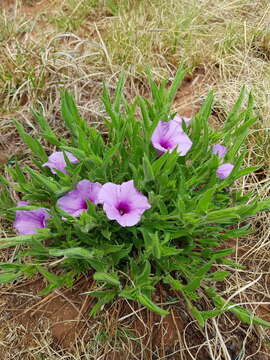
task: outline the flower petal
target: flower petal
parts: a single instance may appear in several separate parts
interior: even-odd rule
[[[177,148],[177,152],[178,152],[180,156],[182,156],[186,155],[188,151],[189,151],[192,146],[192,142],[188,136],[188,135],[183,132],[180,132],[182,133],[178,135],[176,140]]]
[[[104,204],[104,203],[114,206],[118,203],[118,193],[120,193],[120,185],[109,182],[109,183],[104,184],[101,188],[99,193],[98,198],[99,203]]]
[[[84,199],[87,199],[94,203],[98,204],[98,195],[102,186],[100,183],[96,182],[91,182],[88,180],[82,180],[77,184],[76,188]]]
[[[138,223],[139,222],[142,215],[143,211],[139,210],[134,210],[128,214],[120,215],[117,209],[114,207],[110,205],[106,204],[104,204],[103,208],[105,212],[107,217],[111,220],[116,220],[120,225],[125,227],[128,226],[132,226]]]
[[[142,194],[135,188],[133,179],[119,185],[111,183],[104,184],[101,189],[99,195],[99,201],[103,204],[103,208],[107,216],[111,220],[115,220],[122,226],[132,226],[136,224],[140,219],[145,210],[149,209],[151,206],[148,201],[147,197]]]
[[[46,209],[42,208],[40,209],[33,210],[29,211],[25,210],[20,210],[16,211],[16,216],[14,224],[14,226],[19,233],[19,234],[24,235],[36,234],[37,233],[36,229],[39,228],[45,228],[47,224],[47,219],[51,217],[51,216],[47,211]],[[20,206],[27,205],[25,204],[20,204]],[[21,203],[23,202],[18,202]]]
[[[64,211],[72,216],[79,216],[83,210],[86,210],[86,203],[84,199],[81,195],[79,191],[75,189],[70,191],[62,197],[57,200],[57,205]]]
[[[64,154],[63,152],[54,152],[48,157],[48,161],[41,166],[45,167],[46,166],[50,168],[53,174],[57,174],[56,173],[55,169],[67,174],[67,172],[65,169],[66,165],[67,165],[65,161]],[[65,152],[67,157],[71,163],[76,163],[79,161],[78,160],[73,154],[69,152]]]
[[[168,133],[168,123],[166,122],[159,121],[157,126],[154,131],[151,138],[152,145],[158,150],[162,152],[166,152],[168,149],[168,147],[164,147],[164,142],[167,141],[168,141],[168,137],[166,137],[167,131]]]
[[[228,177],[232,171],[234,167],[234,165],[229,163],[225,163],[225,164],[220,165],[218,168],[216,173],[217,175],[220,179],[224,179]]]
[[[111,220],[117,220],[122,216],[119,213],[119,212],[116,207],[111,205],[107,203],[104,203],[103,208],[105,212],[107,217]]]
[[[58,199],[57,204],[64,211],[72,216],[76,217],[80,216],[82,212],[87,210],[87,205],[86,200],[89,200],[94,203],[98,204],[98,197],[100,190],[102,186],[100,183],[93,183],[88,180],[81,180],[77,185],[75,189],[70,191],[62,197]]]
[[[121,226],[126,227],[133,226],[137,224],[140,220],[142,215],[142,212],[138,210],[133,210],[133,211],[127,214],[120,216],[116,219],[115,219]]]
[[[148,198],[142,194],[137,191],[137,193],[131,196],[130,199],[130,203],[132,208],[135,209],[141,209],[144,211],[151,208],[151,206],[148,201]]]
[[[219,158],[221,158],[225,156],[227,152],[227,148],[224,146],[220,144],[217,144],[213,146],[212,149],[213,154],[217,154]]]
[[[188,127],[192,118],[181,116],[178,114],[177,113],[173,119],[173,120],[177,122],[181,127],[182,129],[182,125],[183,121],[185,122],[186,126],[187,127]]]
[[[192,142],[188,136],[182,129],[177,121],[171,120],[172,121],[165,122],[159,121],[157,126],[152,135],[151,140],[153,145],[158,151],[163,152],[167,151],[172,152],[176,148],[180,156],[184,156],[188,152],[192,145]]]
[[[118,190],[118,199],[121,201],[130,200],[128,199],[132,196],[136,196],[138,193],[134,185],[134,181],[133,180],[129,180],[131,181],[124,182],[121,184],[117,190]]]

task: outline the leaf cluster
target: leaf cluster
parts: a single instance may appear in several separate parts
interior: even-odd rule
[[[23,275],[29,276],[36,272],[41,273],[48,281],[48,286],[41,294],[48,292],[59,286],[70,286],[78,276],[91,270],[95,281],[100,284],[99,290],[90,294],[98,299],[90,314],[95,315],[104,305],[118,296],[135,301],[161,315],[169,313],[151,299],[157,282],[165,283],[185,299],[191,314],[203,325],[205,320],[226,311],[231,311],[245,322],[263,322],[245,311],[226,303],[215,291],[216,282],[223,281],[230,273],[222,271],[222,264],[232,263],[227,258],[234,249],[223,249],[226,240],[252,233],[247,219],[260,211],[270,209],[270,200],[260,201],[251,193],[244,195],[231,188],[236,179],[255,171],[257,167],[242,168],[246,150],[244,142],[250,127],[256,120],[252,115],[253,103],[252,95],[248,94],[247,107],[243,109],[246,92],[244,88],[220,131],[212,129],[208,122],[213,104],[213,94],[209,93],[202,106],[187,128],[184,122],[182,126],[194,144],[186,156],[180,157],[175,151],[161,155],[157,154],[151,143],[151,135],[160,120],[167,121],[174,117],[171,106],[185,72],[179,69],[172,83],[164,82],[157,86],[149,76],[151,100],[138,96],[129,104],[124,95],[124,75],[119,78],[113,97],[105,85],[103,91],[103,101],[107,116],[103,121],[106,131],[102,134],[98,128],[91,126],[80,116],[72,95],[63,90],[61,110],[64,123],[70,134],[70,139],[64,139],[53,131],[41,112],[32,111],[40,129],[40,136],[61,151],[73,153],[79,160],[79,164],[71,164],[65,154],[68,175],[58,171],[55,175],[42,165],[47,159],[47,154],[41,142],[27,133],[19,122],[14,122],[22,139],[32,151],[34,167],[16,165],[7,169],[13,180],[10,185],[3,176],[0,180],[5,192],[11,187],[32,205],[21,209],[48,208],[51,215],[47,229],[40,229],[36,235],[18,236],[0,240],[0,247],[4,248],[20,244],[25,245],[13,264],[0,264],[0,282],[13,281]],[[137,189],[148,197],[151,207],[136,226],[123,228],[116,222],[108,220],[101,207],[88,202],[88,209],[77,219],[62,211],[56,204],[58,199],[73,188],[82,179],[103,183],[110,182],[118,184],[133,179]],[[221,180],[215,174],[220,161],[212,152],[212,145],[222,142],[228,149],[224,162],[234,163],[234,169],[228,178]],[[214,310],[203,312],[198,310],[195,305],[202,291],[212,300]],[[13,205],[9,210],[14,213],[16,209]],[[30,254],[32,262],[28,264]]]

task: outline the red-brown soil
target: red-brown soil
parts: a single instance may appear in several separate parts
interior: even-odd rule
[[[28,357],[22,358],[20,354],[23,350],[36,348],[45,332],[50,340],[51,348],[64,354],[74,352],[77,345],[76,353],[83,342],[85,346],[96,339],[101,332],[108,342],[119,337],[120,330],[132,335],[133,340],[122,339],[122,345],[115,350],[114,346],[101,348],[100,353],[104,359],[121,359],[125,360],[138,359],[148,360],[164,358],[171,360],[185,359],[212,360],[210,356],[206,345],[201,346],[205,341],[205,331],[194,322],[188,313],[183,300],[179,295],[163,286],[159,286],[154,296],[155,301],[163,303],[172,298],[180,300],[168,308],[171,314],[163,318],[146,310],[139,311],[138,305],[119,300],[113,305],[107,307],[95,318],[90,318],[89,312],[94,303],[93,298],[82,293],[91,290],[92,281],[91,276],[80,279],[75,285],[73,289],[61,289],[41,297],[34,296],[46,285],[40,277],[21,283],[1,293],[1,319],[2,327],[1,341],[5,342],[9,329],[17,329],[16,342],[12,344],[12,348],[2,347],[0,342],[0,353],[5,354],[2,360],[17,359],[28,360]],[[239,324],[233,316],[223,316],[219,322],[219,328],[226,340],[227,349],[232,359],[237,359],[244,343],[246,356],[259,352],[251,358],[257,360],[265,360],[269,358],[265,351],[265,347],[260,347],[260,340],[255,326],[245,342],[245,336],[248,326]],[[202,298],[196,305],[202,310],[207,309],[208,305]],[[214,327],[210,327],[208,338],[214,338],[216,334]],[[269,319],[269,311],[264,318]],[[189,349],[190,354],[185,349],[186,345]],[[122,349],[126,346],[130,351]],[[132,309],[138,312],[132,314]],[[95,332],[98,326],[100,331]]]

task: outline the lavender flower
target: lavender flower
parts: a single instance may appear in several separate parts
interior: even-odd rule
[[[182,124],[184,120],[185,123],[187,128],[189,126],[191,119],[192,118],[181,116],[178,114],[176,114],[173,119],[173,120],[177,122],[181,127],[182,129]]]
[[[81,180],[77,185],[75,189],[70,191],[62,197],[58,199],[57,204],[60,208],[70,215],[75,217],[79,217],[83,211],[87,211],[87,204],[86,200],[90,200],[93,203],[98,204],[98,195],[100,190],[102,186],[101,184],[97,182],[93,183],[87,180]]]
[[[220,179],[224,179],[228,177],[232,171],[234,167],[234,165],[229,163],[225,163],[225,164],[220,165],[218,168],[216,173],[217,175]]]
[[[219,158],[223,158],[226,154],[227,152],[227,148],[224,146],[220,144],[217,144],[213,146],[212,149],[213,154],[217,154]]]
[[[47,226],[47,221],[51,216],[47,211],[47,209],[43,208],[39,208],[41,209],[29,210],[17,210],[16,213],[15,221],[13,225],[20,235],[28,235],[35,234],[37,233],[36,229],[39,228],[46,228]],[[28,205],[28,203],[24,201],[19,201],[16,206],[24,206]]]
[[[183,131],[181,127],[177,121],[173,120],[167,122],[159,121],[157,126],[152,135],[151,140],[154,147],[161,153],[163,153],[167,151],[172,152],[176,148],[180,156],[184,156],[190,149],[192,145],[192,141],[190,139]]]
[[[56,169],[66,174],[68,173],[65,169],[67,164],[66,164],[63,152],[54,152],[48,157],[48,161],[41,166],[45,167],[46,166],[50,168],[52,173],[55,174],[56,174],[55,168]],[[66,155],[70,162],[74,164],[78,162],[78,160],[73,154],[69,152],[65,152]]]
[[[103,204],[103,208],[107,216],[111,220],[116,220],[122,227],[128,226],[132,226],[136,224],[140,221],[141,217],[145,210],[149,209],[151,206],[148,201],[147,197],[140,193],[134,186],[133,180],[122,183],[123,184],[119,185],[111,183],[107,183],[103,185],[99,193],[99,201]]]

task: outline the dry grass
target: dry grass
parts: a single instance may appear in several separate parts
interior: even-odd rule
[[[215,122],[222,121],[236,98],[242,85],[253,91],[258,121],[249,137],[249,150],[247,164],[259,163],[264,166],[262,172],[246,178],[237,185],[245,191],[254,188],[261,197],[269,196],[270,124],[270,66],[270,32],[269,28],[270,5],[268,0],[180,0],[153,0],[149,2],[145,0],[24,0],[2,0],[0,14],[0,144],[1,153],[0,165],[11,161],[15,158],[27,160],[27,152],[17,136],[11,120],[15,117],[24,122],[29,131],[35,135],[38,131],[29,110],[29,106],[42,106],[52,126],[59,132],[63,132],[59,118],[59,87],[66,87],[74,91],[82,116],[94,123],[104,112],[100,102],[101,85],[105,80],[113,88],[119,73],[124,69],[128,74],[126,93],[131,97],[139,93],[147,93],[146,72],[150,67],[157,81],[167,77],[172,77],[180,62],[189,68],[189,80],[178,94],[175,109],[184,114],[193,114],[209,89],[214,88],[216,95]],[[16,285],[2,289],[2,317],[3,325],[0,332],[0,346],[3,359],[37,360],[84,359],[193,359],[230,360],[256,359],[260,360],[269,359],[269,332],[263,328],[242,326],[234,319],[226,315],[208,322],[205,328],[200,330],[190,320],[187,314],[184,322],[183,309],[172,306],[174,316],[169,323],[174,323],[174,341],[169,350],[165,343],[171,335],[164,319],[155,319],[154,325],[160,330],[160,344],[155,344],[152,315],[145,311],[133,311],[132,306],[120,301],[105,310],[103,314],[85,328],[80,338],[75,340],[73,350],[57,345],[52,334],[50,323],[43,319],[35,329],[34,340],[30,347],[20,348],[20,340],[28,330],[10,321],[5,294],[16,293],[23,305],[26,299],[40,302],[28,288],[28,295],[18,295]],[[225,296],[269,320],[270,298],[269,287],[270,220],[268,214],[261,214],[254,219],[253,225],[257,230],[256,236],[235,239],[231,246],[236,247],[235,259],[238,263],[246,265],[246,270],[231,269],[232,275],[221,290]],[[0,231],[5,235],[12,230],[2,221]],[[190,333],[195,333],[198,339],[196,344],[191,343]],[[2,254],[7,259],[12,262],[13,252]],[[181,311],[182,329],[178,323],[177,314]],[[26,302],[24,310],[32,307]]]
[[[256,103],[256,112],[259,118],[257,129],[256,153],[265,160],[265,165],[269,164],[269,147],[269,80],[270,35],[269,28],[270,6],[268,0],[202,1],[170,1],[154,0],[150,2],[130,0],[88,0],[12,1],[4,0],[5,5],[0,16],[0,112],[3,125],[10,124],[10,117],[15,114],[30,123],[29,106],[42,102],[49,117],[53,122],[59,101],[59,86],[66,86],[75,92],[83,114],[87,118],[96,118],[102,111],[99,100],[101,84],[105,79],[113,87],[118,74],[124,69],[129,75],[127,92],[130,96],[147,91],[145,77],[147,70],[151,68],[157,80],[167,77],[172,77],[180,62],[190,68],[190,77],[198,68],[206,74],[209,80],[202,87],[202,96],[210,88],[214,88],[216,95],[216,108],[222,113],[226,113],[237,97],[241,86],[245,85],[253,92]]]

